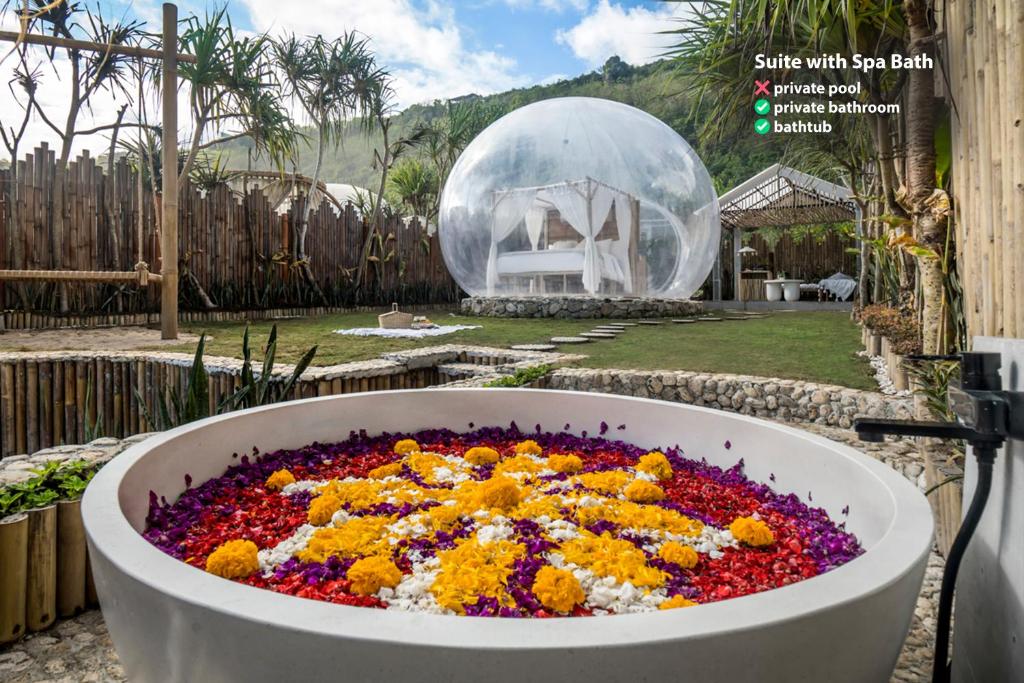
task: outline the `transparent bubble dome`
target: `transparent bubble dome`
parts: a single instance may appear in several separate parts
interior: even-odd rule
[[[688,298],[702,285],[713,265],[720,238],[719,208],[712,181],[700,159],[682,137],[655,117],[630,106],[602,99],[573,97],[546,100],[517,109],[485,129],[459,157],[443,190],[439,220],[440,243],[449,271],[464,290],[474,296],[537,296],[559,294]]]

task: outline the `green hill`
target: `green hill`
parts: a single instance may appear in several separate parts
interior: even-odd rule
[[[662,62],[636,67],[611,59],[602,72],[592,72],[572,79],[484,96],[471,95],[455,98],[458,102],[472,100],[501,112],[506,112],[536,101],[558,97],[577,96],[606,98],[635,106],[659,118],[678,132],[697,149],[720,191],[724,191],[778,160],[782,156],[783,148],[766,137],[750,136],[740,141],[733,141],[710,146],[697,146],[696,123],[691,115],[692,104],[684,93],[685,76],[675,73],[671,62]],[[373,169],[374,149],[382,144],[379,133],[369,135],[353,127],[336,151],[328,151],[323,164],[322,177],[324,181],[376,188],[380,172]],[[444,115],[448,103],[437,101],[430,104],[412,106],[397,114],[393,130],[398,135]],[[236,169],[246,168],[249,141],[236,141],[212,148],[226,155],[228,167]],[[301,146],[297,170],[309,176],[313,170],[316,141],[315,130],[303,129],[309,139]],[[266,160],[255,160],[252,167],[263,170],[272,168]]]

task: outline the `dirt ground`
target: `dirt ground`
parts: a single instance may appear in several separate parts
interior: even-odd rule
[[[0,332],[0,350],[7,351],[105,350],[130,350],[163,346],[173,346],[198,341],[198,336],[184,333],[179,333],[179,339],[165,341],[160,339],[160,330],[141,327],[110,327],[110,328],[15,331]]]

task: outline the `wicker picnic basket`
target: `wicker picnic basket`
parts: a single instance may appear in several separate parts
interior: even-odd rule
[[[398,311],[398,303],[392,303],[392,311],[378,315],[379,327],[385,329],[393,329],[408,328],[412,327],[414,317],[412,314]]]

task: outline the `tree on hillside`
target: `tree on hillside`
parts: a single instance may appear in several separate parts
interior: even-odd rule
[[[305,243],[309,219],[318,191],[324,154],[329,145],[337,150],[349,120],[358,117],[366,120],[372,117],[375,98],[379,97],[379,86],[372,83],[382,75],[365,40],[354,33],[347,33],[338,39],[329,41],[320,36],[303,40],[290,35],[271,44],[282,78],[285,96],[298,104],[317,133],[316,159],[311,186],[296,229],[294,256],[307,282],[323,301],[324,296],[317,283],[310,267]]]
[[[631,74],[632,69],[630,65],[622,60],[618,55],[614,55],[605,62],[602,68],[602,73],[605,83],[608,84],[627,77]]]

